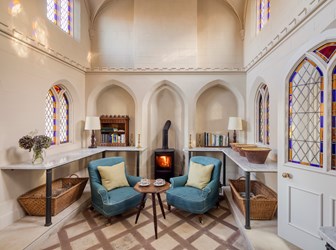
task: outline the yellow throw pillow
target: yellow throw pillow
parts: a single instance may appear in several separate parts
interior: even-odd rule
[[[120,187],[129,186],[129,184],[126,177],[125,171],[125,167],[124,162],[111,166],[99,166],[97,167],[102,181],[102,185],[109,191],[116,188]]]
[[[189,168],[190,168],[187,181],[186,186],[191,186],[196,188],[203,189],[209,182],[211,178],[212,173],[214,166],[213,164],[208,165],[204,165],[196,163],[191,161],[190,164]]]

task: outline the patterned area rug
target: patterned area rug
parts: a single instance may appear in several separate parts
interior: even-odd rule
[[[171,212],[168,212],[164,194],[162,195],[166,218],[165,220],[158,205],[156,210],[158,217],[158,239],[155,239],[151,200],[147,200],[146,207],[142,210],[137,224],[135,225],[136,209],[131,210],[127,213],[112,218],[112,223],[107,225],[107,219],[98,213],[89,209],[85,210],[73,219],[56,234],[50,237],[42,249],[50,250],[55,249],[116,249],[120,250],[157,249],[161,250],[196,249],[208,250],[215,249],[247,249],[247,245],[244,237],[242,236],[230,211],[225,200],[222,200],[219,207],[211,210],[203,216],[203,224],[199,223],[198,215],[187,213],[172,207]]]

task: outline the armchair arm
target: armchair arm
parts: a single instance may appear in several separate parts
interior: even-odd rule
[[[216,191],[217,193],[217,190],[215,190],[217,185],[216,186],[216,182],[217,181],[213,180],[211,181],[210,181],[207,185],[202,191],[202,197],[206,198],[210,193]]]
[[[183,175],[185,176],[181,176],[170,178],[171,188],[180,187],[185,185],[187,181],[188,177],[187,175]]]
[[[134,187],[138,181],[139,182],[141,179],[141,177],[136,176],[126,175],[126,177],[130,185],[130,186]]]
[[[92,184],[92,190],[93,199],[100,199],[104,205],[108,203],[108,197],[106,188],[99,183],[95,182],[94,182],[90,184]]]

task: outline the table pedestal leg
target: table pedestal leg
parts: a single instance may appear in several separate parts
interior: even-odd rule
[[[142,209],[144,208],[146,200],[146,193],[143,193],[142,199],[139,205],[138,210],[136,217],[135,223],[136,225],[138,220],[139,216],[139,215]]]
[[[251,229],[250,222],[250,172],[245,172],[245,193],[246,197],[245,206],[245,228],[247,229]]]
[[[157,193],[157,195],[158,199],[162,214],[164,218],[165,219],[166,219],[164,210],[162,202],[160,195],[160,193]]]
[[[51,214],[51,208],[52,190],[52,169],[47,169],[46,172],[46,213],[45,222],[45,226],[49,226],[52,225]]]
[[[157,221],[156,208],[155,193],[152,193],[152,199],[153,213],[154,225],[155,235],[156,240],[157,238]]]

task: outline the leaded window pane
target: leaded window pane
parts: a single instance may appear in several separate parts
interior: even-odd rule
[[[304,59],[291,76],[289,84],[289,153],[288,151],[289,161],[296,163],[318,167],[322,167],[323,161],[322,162],[323,150],[323,104],[323,78],[322,73],[319,69],[313,62],[308,59]]]
[[[68,33],[70,32],[70,6],[70,1],[68,0],[60,0],[60,25],[61,29]]]
[[[60,143],[64,143],[69,141],[68,134],[69,136],[69,105],[68,100],[65,94],[63,94],[60,98],[60,109],[59,107],[60,113]]]
[[[335,55],[336,51],[336,42],[331,42],[326,44],[325,44],[314,51],[317,55],[323,59],[327,64],[334,55]]]
[[[55,0],[47,0],[47,17],[51,22],[56,23],[57,17],[56,7],[56,3]]]
[[[258,22],[257,27],[258,25],[258,31],[262,30],[265,25],[268,21],[270,17],[270,0],[259,0],[258,3],[258,7],[257,5],[258,11],[257,9],[258,15]]]
[[[264,114],[263,99],[261,95],[260,96],[258,105],[259,109],[259,142],[263,143],[264,141]]]
[[[270,144],[270,131],[269,116],[269,95],[267,91],[266,102],[266,110],[265,114],[266,124],[266,144]]]
[[[52,92],[52,91],[49,90],[47,96],[46,96],[45,115],[45,134],[52,139],[52,144],[55,144],[56,142],[56,101],[55,97]]]

